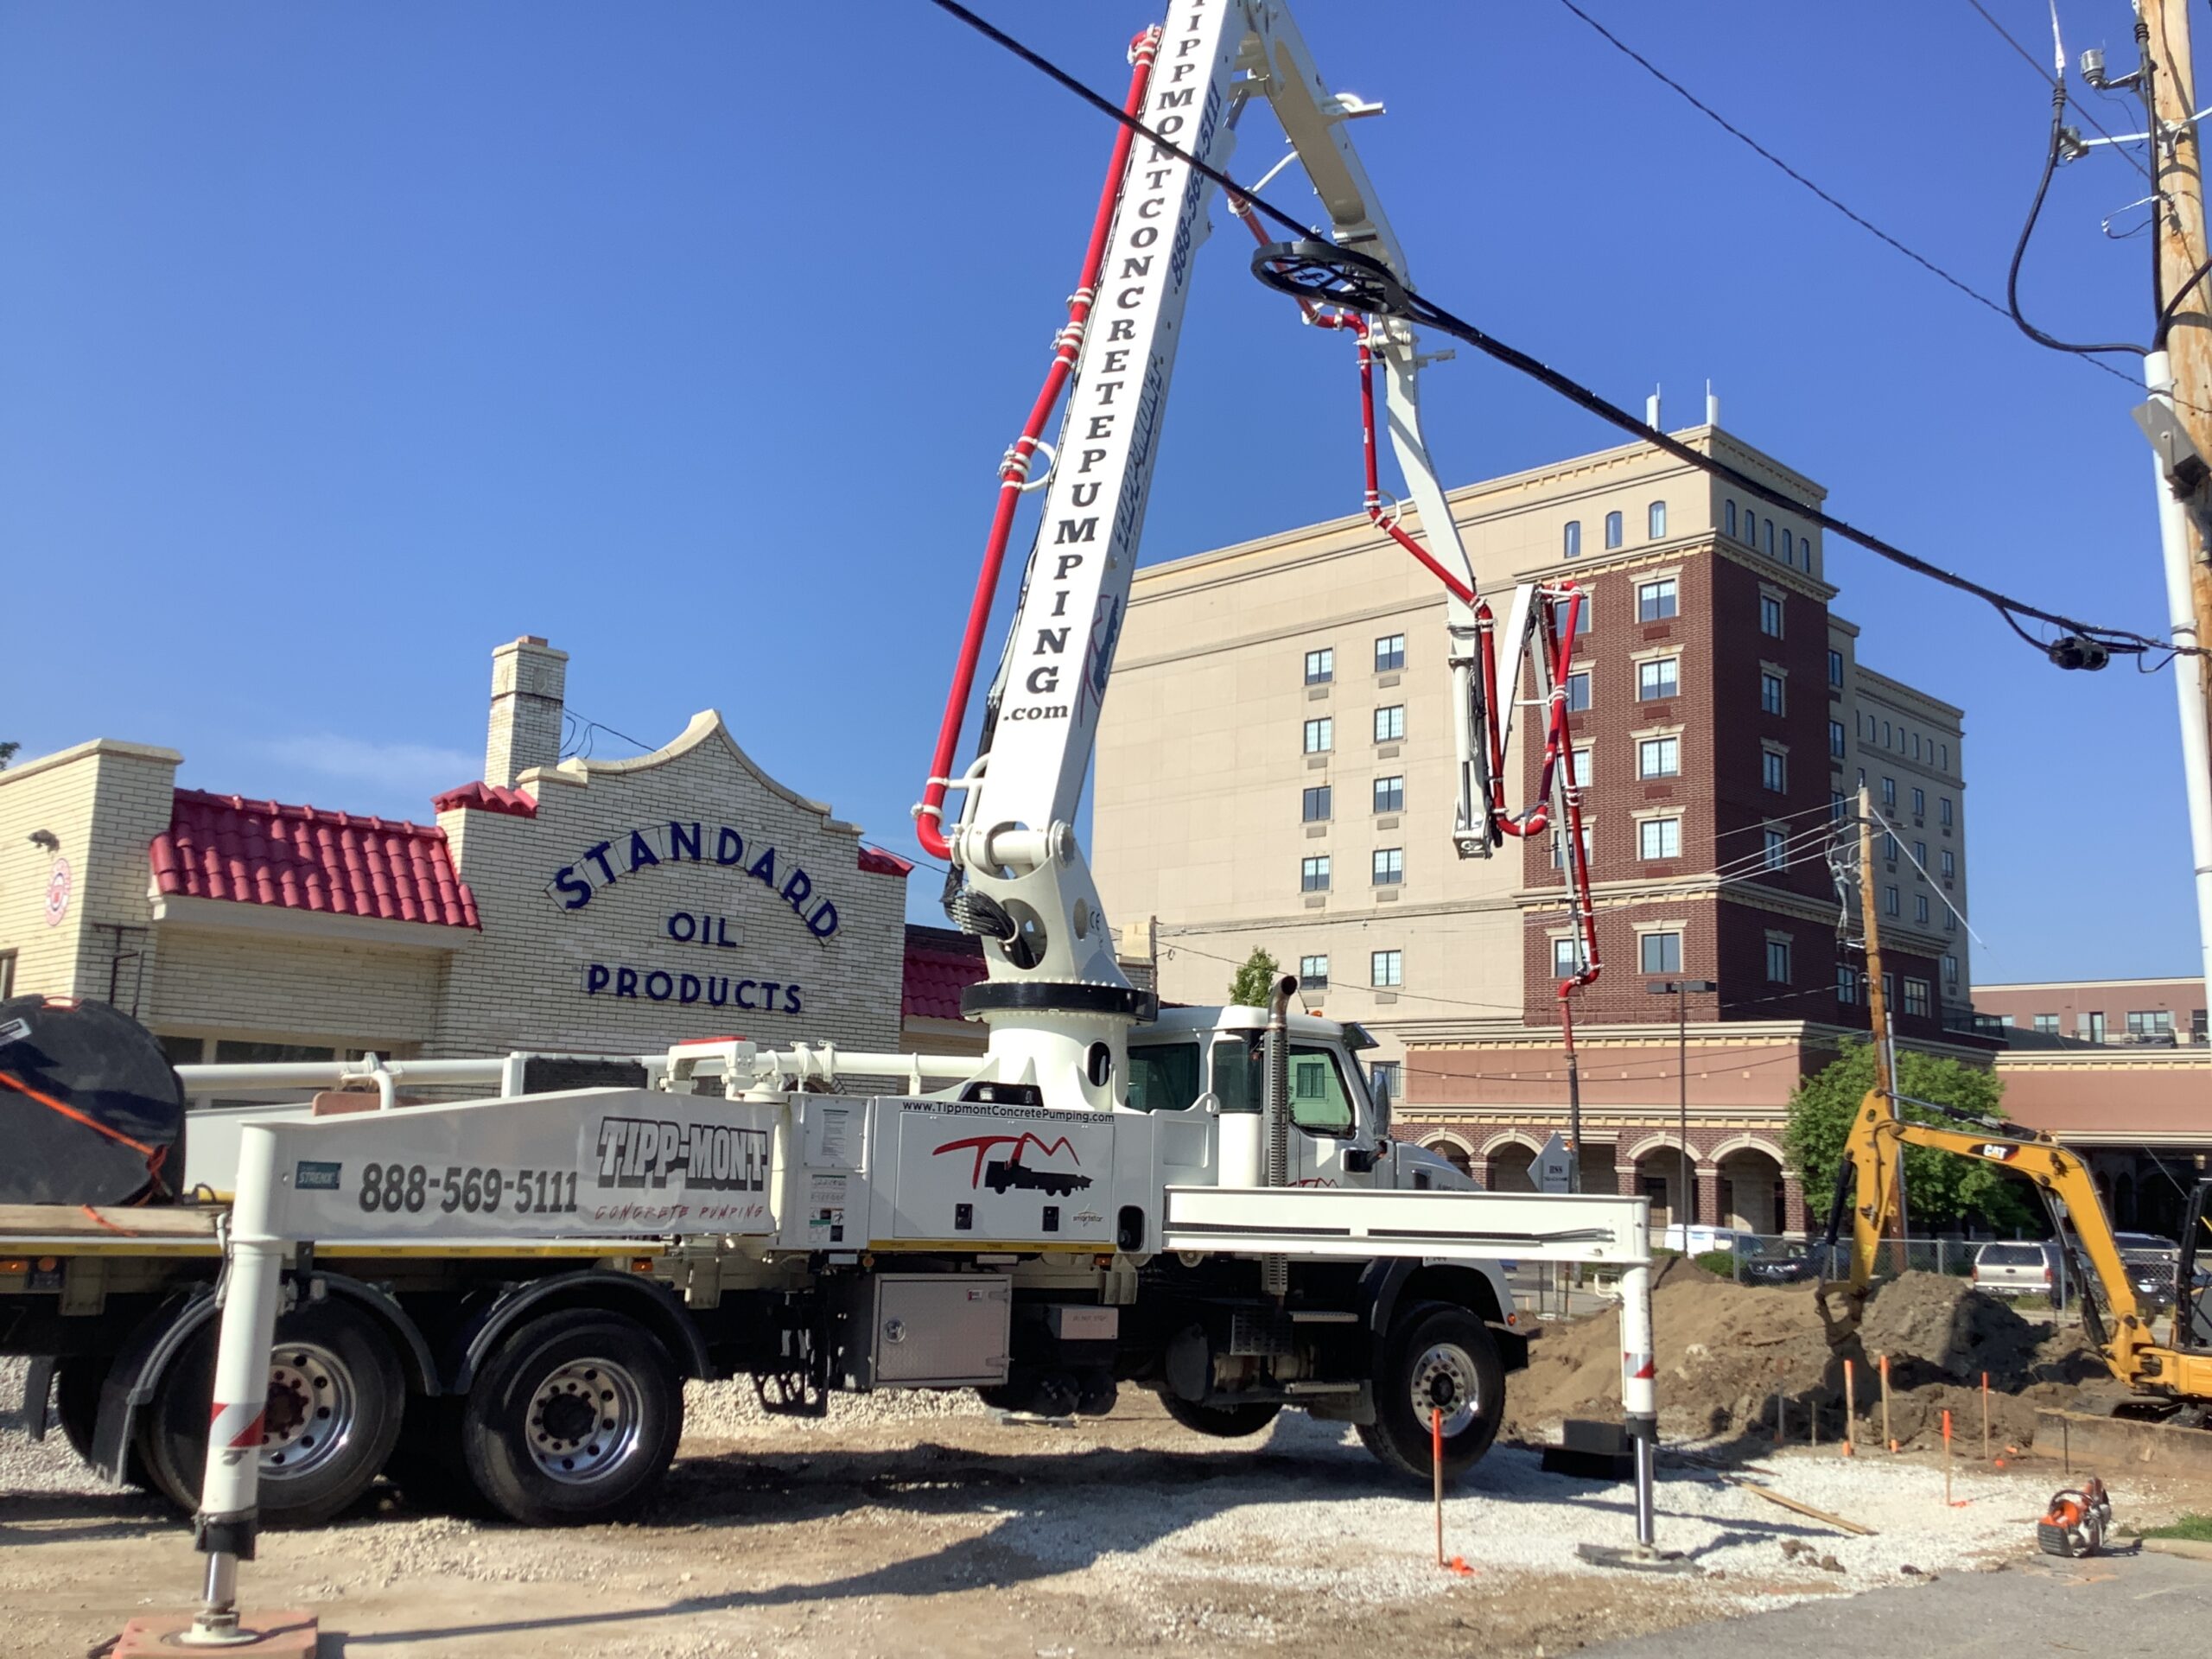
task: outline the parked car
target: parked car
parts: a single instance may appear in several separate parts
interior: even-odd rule
[[[1814,1250],[1802,1243],[1777,1240],[1767,1242],[1755,1252],[1739,1258],[1738,1276],[1746,1282],[1768,1285],[1795,1284],[1817,1277],[1816,1256]]]
[[[1674,1224],[1651,1231],[1651,1248],[1667,1249],[1694,1256],[1713,1252],[1724,1252],[1738,1255],[1754,1255],[1760,1246],[1758,1236],[1747,1231],[1713,1225]]]
[[[2057,1244],[2050,1241],[1993,1242],[1980,1246],[1974,1259],[1972,1283],[1975,1288],[2010,1298],[2029,1294],[2050,1296],[2056,1303],[2060,1296],[2060,1262]]]
[[[2127,1270],[2132,1287],[2139,1299],[2152,1309],[2162,1309],[2173,1305],[2179,1264],[2179,1249],[2173,1242],[2157,1236],[2135,1232],[2119,1232],[2113,1239]]]

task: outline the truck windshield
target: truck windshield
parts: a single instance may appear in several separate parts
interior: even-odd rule
[[[1356,1127],[1356,1109],[1333,1052],[1326,1046],[1294,1043],[1291,1047],[1289,1067],[1293,1122],[1300,1128],[1318,1135],[1338,1136],[1351,1134]],[[1216,1041],[1211,1054],[1212,1087],[1224,1112],[1259,1112],[1263,1105],[1266,1067],[1263,1037],[1256,1032],[1249,1039],[1224,1039]]]
[[[1199,1049],[1195,1042],[1134,1046],[1129,1050],[1128,1105],[1136,1110],[1184,1110],[1192,1104],[1201,1091]]]

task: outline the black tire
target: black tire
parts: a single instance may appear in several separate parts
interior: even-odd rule
[[[1433,1478],[1432,1431],[1427,1406],[1415,1406],[1415,1390],[1442,1406],[1446,1420],[1442,1462],[1446,1478],[1457,1478],[1483,1457],[1496,1438],[1504,1408],[1504,1370],[1495,1341],[1483,1320],[1461,1306],[1429,1302],[1400,1311],[1386,1341],[1374,1388],[1376,1421],[1358,1426],[1359,1439],[1388,1469],[1427,1484]],[[1449,1427],[1462,1402],[1466,1408],[1465,1421],[1456,1429]]]
[[[404,1376],[386,1335],[372,1319],[339,1300],[307,1302],[280,1316],[276,1325],[257,1498],[260,1521],[272,1529],[321,1525],[357,1503],[374,1483],[400,1432],[404,1399]],[[186,1513],[197,1509],[205,1465],[219,1323],[210,1319],[183,1344],[159,1379],[155,1399],[138,1413],[134,1447],[156,1489]]]
[[[1215,1406],[1192,1402],[1165,1389],[1159,1395],[1165,1411],[1179,1425],[1195,1433],[1216,1439],[1244,1439],[1259,1433],[1270,1427],[1282,1408],[1280,1402],[1264,1402]]]
[[[54,1421],[70,1447],[90,1466],[103,1390],[111,1365],[111,1355],[80,1355],[62,1357],[57,1363]],[[151,1492],[156,1489],[136,1444],[126,1450],[125,1484],[139,1491]]]
[[[524,1324],[505,1338],[480,1371],[461,1415],[461,1452],[470,1480],[493,1508],[510,1518],[531,1525],[579,1524],[609,1519],[625,1511],[661,1476],[675,1453],[683,1420],[682,1378],[664,1347],[644,1326],[625,1316],[591,1309],[558,1311]]]

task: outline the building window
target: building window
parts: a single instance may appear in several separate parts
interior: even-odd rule
[[[1584,591],[1579,594],[1580,604],[1575,609],[1575,632],[1578,636],[1590,632],[1592,627],[1594,607],[1594,592]],[[1552,627],[1554,636],[1562,636],[1566,628],[1571,601],[1567,597],[1552,600]]]
[[[1766,790],[1778,793],[1787,793],[1787,752],[1773,748],[1764,750],[1762,756],[1762,782]]]
[[[1377,709],[1374,711],[1373,722],[1374,741],[1378,744],[1402,741],[1404,732],[1404,705],[1392,705]]]
[[[1882,805],[1885,810],[1894,810],[1897,805],[1897,784],[1894,778],[1885,777],[1880,780],[1880,792]]]
[[[1929,898],[1924,893],[1916,893],[1914,905],[1915,920],[1917,925],[1926,925],[1930,919]]]
[[[1769,983],[1787,984],[1791,983],[1791,945],[1787,940],[1768,939],[1765,948],[1766,977]]]
[[[1854,1005],[1859,999],[1859,973],[1847,965],[1838,964],[1835,975],[1835,995],[1840,1004]]]
[[[1306,652],[1304,660],[1304,681],[1307,686],[1327,683],[1333,680],[1333,650],[1329,648]]]
[[[1331,886],[1331,858],[1326,855],[1306,857],[1301,863],[1301,891],[1308,893],[1327,892]]]
[[[2161,1037],[2171,1038],[2173,1033],[2173,1018],[2171,1011],[2163,1009],[2150,1011],[2129,1011],[2126,1016],[2127,1032],[2133,1038]]]
[[[2033,1016],[2032,1024],[2034,1032],[2039,1035],[2056,1037],[2059,1033],[2060,1016],[2055,1013],[2040,1013]]]
[[[1738,535],[1738,505],[1732,499],[1724,503],[1724,532],[1732,538]]]
[[[1300,978],[1302,987],[1312,989],[1325,989],[1328,988],[1330,974],[1330,958],[1326,954],[1301,956],[1300,966]]]
[[[1840,689],[1844,683],[1844,659],[1840,651],[1831,649],[1827,652],[1827,682],[1831,687]]]
[[[2107,1035],[2106,1017],[2102,1011],[2081,1012],[2077,1016],[2077,1033],[2090,1042],[2103,1043]]]
[[[1955,990],[1959,984],[1961,976],[1959,958],[1955,955],[1946,954],[1942,958],[1942,976],[1947,987]]]
[[[1676,817],[1644,819],[1638,826],[1639,854],[1643,860],[1671,860],[1681,856],[1681,820]]]
[[[1377,814],[1391,814],[1403,811],[1404,780],[1402,775],[1375,779],[1373,782],[1373,811]]]
[[[1924,789],[1915,785],[1910,791],[1911,811],[1916,817],[1924,817],[1926,807],[1926,799]]]
[[[1890,885],[1884,887],[1884,913],[1894,917],[1901,914],[1901,898],[1899,887]]]
[[[1402,1063],[1396,1061],[1374,1062],[1368,1069],[1372,1092],[1379,1102],[1395,1102],[1402,1100]]]
[[[1405,666],[1405,636],[1402,633],[1377,638],[1375,642],[1374,656],[1375,671],[1379,673],[1402,671]]]
[[[1928,858],[1928,849],[1925,841],[1915,841],[1913,844],[1915,863],[1924,880],[1926,875]]]
[[[1910,734],[1910,755],[1916,761],[1922,758],[1922,749],[1921,734],[1916,731]]]
[[[1831,791],[1830,817],[1832,824],[1843,824],[1849,817],[1849,799],[1842,791]]]
[[[1891,722],[1883,720],[1880,723],[1880,744],[1886,750],[1892,747]]]
[[[1828,721],[1829,751],[1832,757],[1840,760],[1846,757],[1847,750],[1847,733],[1841,721],[1832,720]]]
[[[1564,525],[1563,542],[1563,556],[1569,559],[1579,556],[1581,548],[1581,531],[1579,521],[1569,521]]]
[[[1763,712],[1780,716],[1785,713],[1785,683],[1783,676],[1776,671],[1763,670],[1760,677],[1760,702]]]
[[[1947,882],[1955,878],[1956,867],[1955,853],[1948,848],[1942,850],[1940,856],[1940,869],[1942,876]]]
[[[1402,952],[1397,950],[1372,951],[1370,962],[1370,984],[1376,988],[1396,988],[1402,984]]]
[[[1796,563],[1794,544],[1792,533],[1786,526],[1782,532],[1782,556],[1784,564],[1794,566]]]
[[[1954,812],[1953,803],[1949,798],[1938,798],[1938,815],[1940,826],[1947,830],[1954,827]]]
[[[1770,872],[1779,872],[1786,868],[1788,861],[1787,853],[1788,834],[1780,828],[1770,826],[1764,829],[1763,840],[1764,868]]]
[[[1760,632],[1773,638],[1783,638],[1784,632],[1784,613],[1783,601],[1779,595],[1762,594],[1759,603]]]
[[[1958,918],[1955,912],[1947,906],[1943,920],[1943,930],[1947,932],[1954,933],[1957,931]]]
[[[1772,519],[1765,519],[1764,523],[1765,550],[1770,558],[1776,556],[1776,527]]]
[[[1587,711],[1591,705],[1592,692],[1590,671],[1586,670],[1570,673],[1567,683],[1567,707],[1570,713]]]
[[[1662,500],[1650,503],[1648,509],[1648,535],[1649,539],[1662,539],[1667,535],[1667,512],[1665,501]]]
[[[1638,666],[1637,699],[1643,701],[1672,698],[1679,693],[1679,658],[1665,658],[1642,662]]]
[[[1897,1007],[1897,994],[1896,974],[1885,971],[1881,976],[1883,997],[1885,1007],[1893,1012]]]
[[[1584,964],[1580,938],[1575,935],[1552,939],[1552,967],[1554,977],[1560,979],[1573,978],[1581,973]]]
[[[1674,975],[1681,972],[1681,936],[1679,931],[1646,931],[1639,936],[1639,952],[1640,971],[1648,975]]]
[[[1309,754],[1330,752],[1333,747],[1333,720],[1328,717],[1306,720],[1304,723],[1304,751]]]
[[[1883,836],[1882,847],[1884,861],[1893,866],[1900,855],[1900,845],[1894,836],[1885,831]]]
[[[1618,511],[1607,514],[1604,522],[1605,531],[1605,545],[1609,550],[1617,549],[1622,546],[1624,539],[1623,515]]]
[[[1378,887],[1401,885],[1403,877],[1402,849],[1376,849],[1371,858],[1372,884]]]
[[[1332,816],[1332,787],[1327,785],[1306,788],[1303,791],[1302,821],[1309,823],[1328,821]]]
[[[1680,740],[1677,736],[1640,740],[1637,745],[1638,776],[1643,779],[1671,778],[1680,775]]]
[[[1549,837],[1551,868],[1560,869],[1565,849],[1567,843],[1564,826],[1555,824]],[[1586,864],[1590,861],[1592,846],[1592,826],[1586,821],[1581,827],[1582,857]]]
[[[1578,786],[1585,786],[1590,784],[1594,775],[1592,753],[1588,746],[1573,747],[1569,752],[1572,762],[1573,779]]]
[[[1928,980],[1908,976],[1904,981],[1904,1012],[1910,1016],[1927,1017],[1930,1011],[1930,988]]]
[[[1678,614],[1677,582],[1673,579],[1662,579],[1638,584],[1637,590],[1639,623],[1649,623],[1672,619]]]

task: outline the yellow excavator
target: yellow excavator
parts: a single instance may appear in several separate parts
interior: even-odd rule
[[[2152,1313],[2140,1303],[2094,1183],[2082,1158],[2035,1131],[1934,1106],[1963,1125],[1957,1129],[1903,1119],[1896,1110],[1897,1100],[1878,1088],[1866,1094],[1853,1120],[1839,1172],[1822,1268],[1833,1260],[1846,1207],[1851,1217],[1849,1295],[1861,1306],[1872,1277],[1878,1247],[1897,1217],[1901,1147],[1926,1147],[2002,1166],[2024,1177],[2041,1195],[2076,1281],[2095,1287],[2080,1299],[2087,1332],[2115,1378],[2139,1397],[2129,1414],[2163,1417],[2212,1413],[2212,1288],[2199,1281],[2196,1262],[2211,1255],[2212,1232],[2207,1209],[2212,1180],[2199,1179],[2187,1196],[2168,1340],[2158,1341]]]

